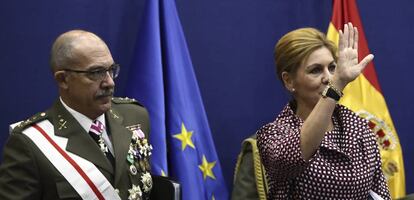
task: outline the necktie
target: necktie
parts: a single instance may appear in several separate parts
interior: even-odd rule
[[[105,155],[114,167],[114,165],[115,161],[113,156],[109,151],[107,146],[102,136],[102,134],[105,128],[103,124],[98,120],[94,120],[90,128],[89,133],[91,136],[95,141],[97,143],[101,150]]]

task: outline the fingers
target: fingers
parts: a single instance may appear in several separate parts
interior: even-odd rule
[[[361,72],[367,65],[367,64],[373,60],[374,56],[373,54],[370,54],[366,56],[359,64],[361,68]]]
[[[344,25],[343,40],[343,47],[345,48],[349,47],[349,31],[348,24],[346,24]]]
[[[357,27],[354,27],[354,41],[353,48],[358,50],[358,47],[359,35]]]
[[[345,47],[344,42],[344,35],[342,31],[343,30],[339,30],[339,41],[338,48],[340,52],[343,48],[344,50],[344,45]]]
[[[358,49],[358,45],[359,35],[357,28],[353,26],[354,25],[350,22],[346,23],[344,26],[343,32],[342,30],[339,30],[339,39],[340,37],[339,46],[338,45],[340,51],[340,49],[349,48]]]
[[[354,42],[354,28],[351,22],[349,22],[347,28],[348,26],[348,31],[349,33],[348,38],[349,36],[348,41],[348,45],[347,47],[353,48]]]
[[[344,30],[339,30],[339,47],[338,45],[339,50],[346,48],[358,49],[358,41],[359,39],[358,34],[358,30],[357,28],[353,26],[351,22],[349,22],[344,25]]]

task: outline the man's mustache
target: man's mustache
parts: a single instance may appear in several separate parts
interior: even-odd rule
[[[115,89],[105,89],[107,90],[102,90],[98,91],[97,95],[95,96],[98,98],[102,97],[113,96],[114,90]]]

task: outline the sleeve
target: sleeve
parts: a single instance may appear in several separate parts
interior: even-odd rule
[[[304,160],[300,147],[300,133],[299,129],[293,129],[287,126],[281,125],[274,122],[266,125],[257,131],[258,149],[259,147],[260,156],[264,165],[269,179],[278,182],[293,178],[297,176],[312,162],[313,158],[308,161]],[[314,156],[319,153],[317,151]]]
[[[377,145],[376,148],[376,152],[375,150],[376,156],[375,155],[376,161],[376,165],[377,167],[374,173],[373,180],[373,185],[371,189],[371,190],[375,192],[379,195],[384,199],[387,200],[391,200],[391,198],[388,185],[382,170],[381,165],[381,159],[379,151]]]
[[[30,150],[31,142],[25,135],[17,133],[12,133],[4,147],[3,154],[3,162],[0,168],[0,199],[29,200],[40,199],[38,190],[40,192],[38,178],[39,176],[36,163],[33,158],[34,158],[33,151]]]
[[[259,196],[256,187],[256,182],[254,172],[253,160],[252,147],[248,144],[244,145],[236,166],[234,183],[233,188],[231,200],[237,200],[241,199],[246,200],[258,200]]]

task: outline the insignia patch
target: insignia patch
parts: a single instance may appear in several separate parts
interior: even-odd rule
[[[111,108],[110,111],[111,115],[112,113],[113,118],[117,119],[118,118],[120,117],[114,113],[116,112],[114,112]]]
[[[68,122],[64,119],[60,117],[62,116],[60,115],[57,116],[60,118],[58,124],[59,122],[58,128],[59,130],[66,129],[67,128],[66,123]]]

